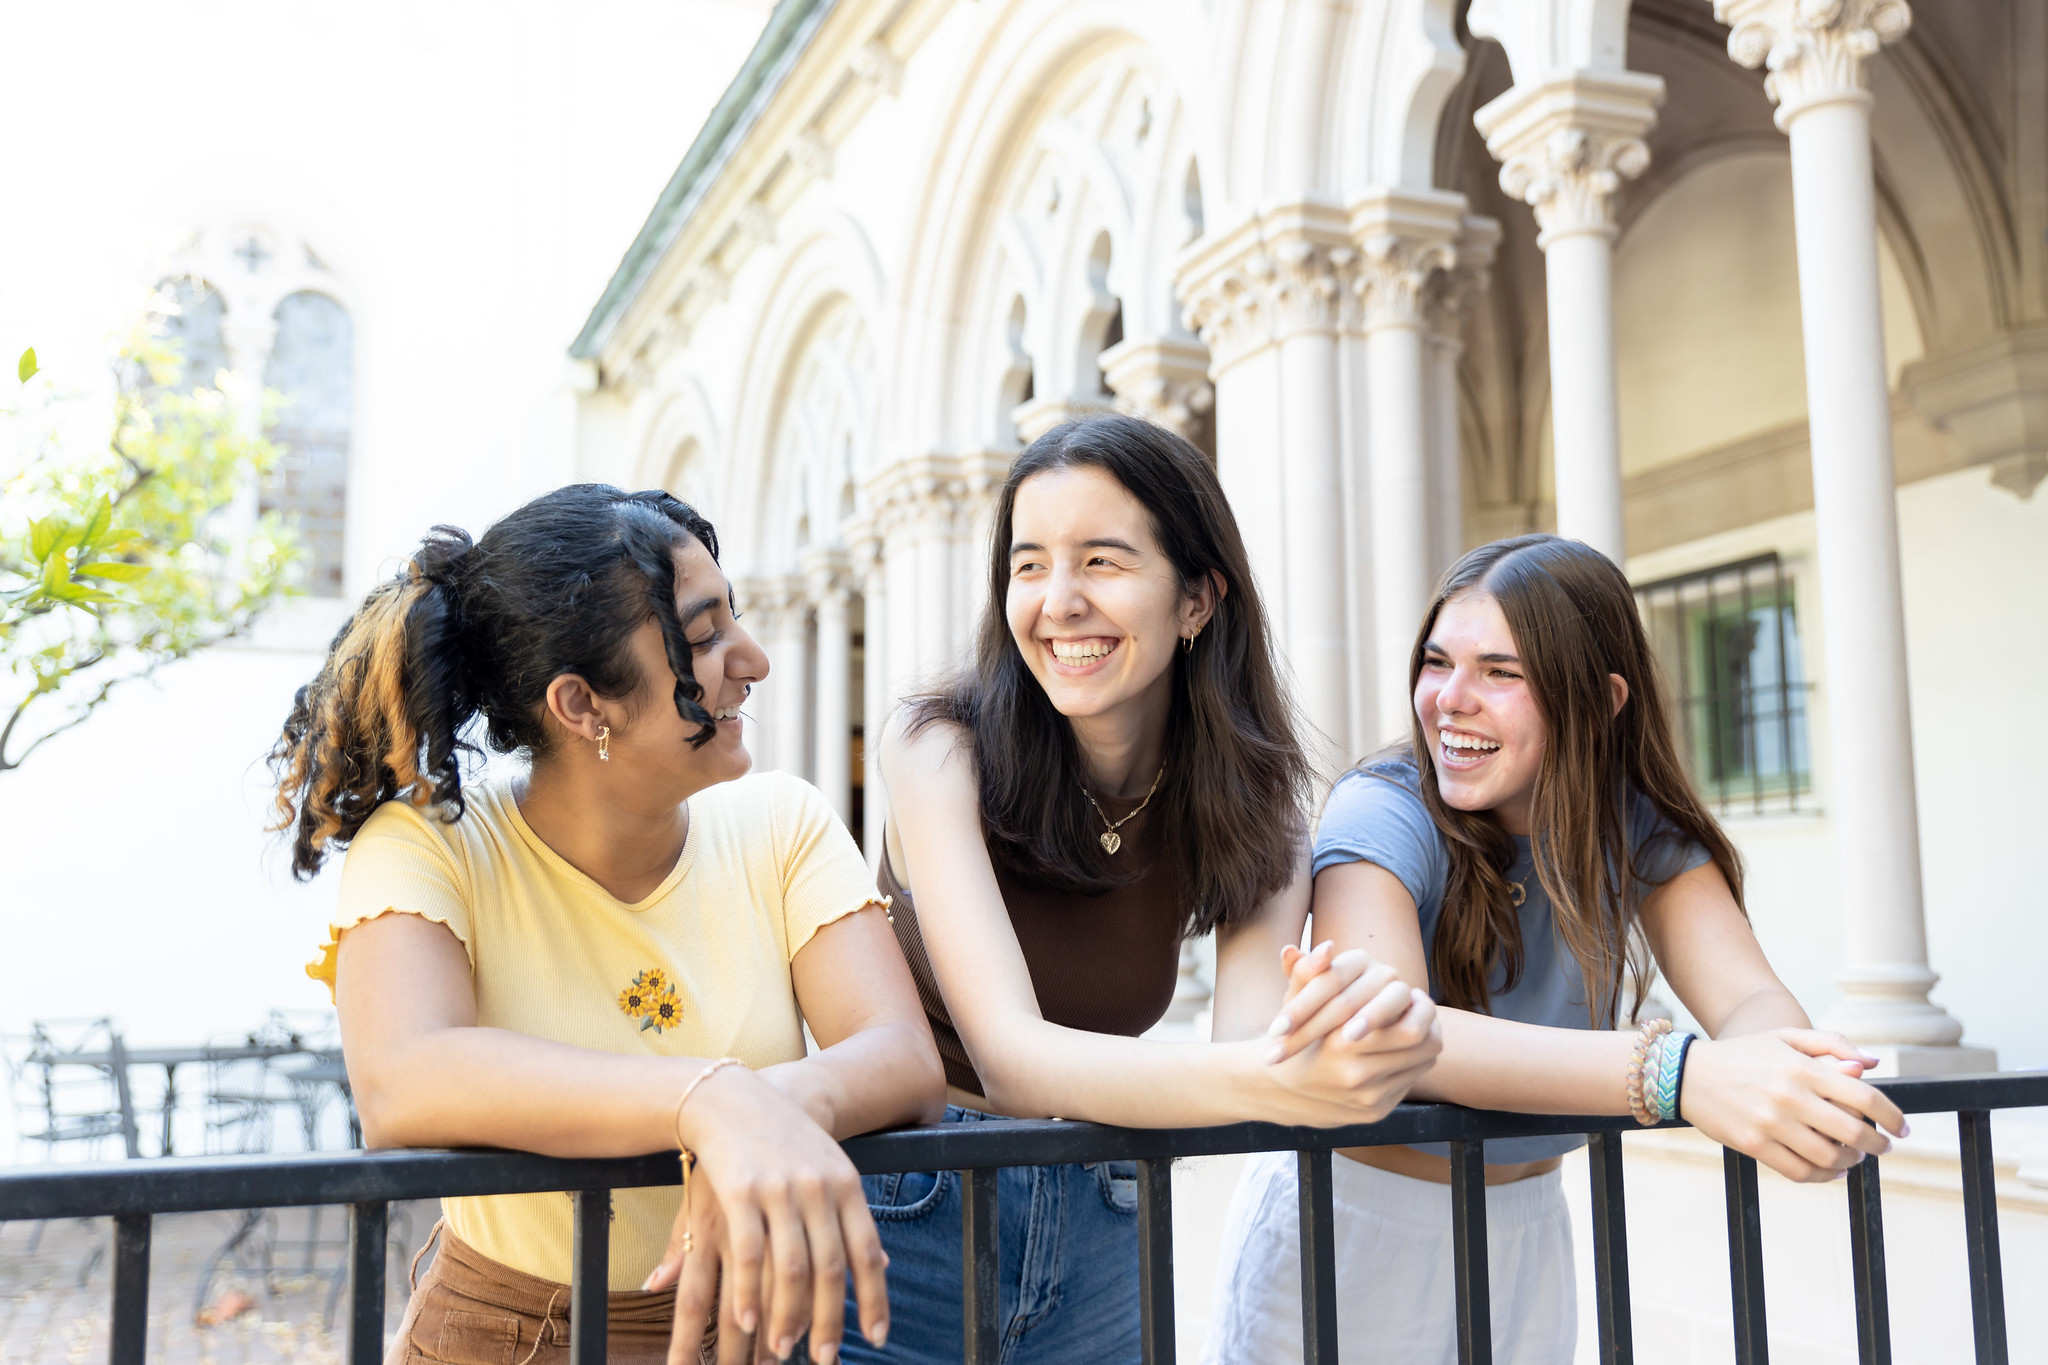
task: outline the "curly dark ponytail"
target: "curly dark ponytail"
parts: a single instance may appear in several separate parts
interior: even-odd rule
[[[378,805],[396,799],[438,808],[449,821],[463,814],[462,760],[476,748],[462,737],[473,720],[481,719],[492,750],[544,754],[550,739],[543,721],[546,690],[557,675],[579,673],[600,695],[628,696],[642,681],[630,655],[630,637],[650,616],[658,623],[675,683],[673,700],[679,715],[700,727],[691,740],[700,746],[715,735],[715,723],[703,705],[674,601],[674,549],[692,537],[717,558],[717,533],[701,515],[664,491],[627,494],[608,485],[584,484],[549,493],[495,523],[475,542],[460,528],[436,525],[397,576],[375,588],[335,639],[320,673],[300,691],[269,758],[277,783],[277,830],[293,830],[293,872],[301,880],[316,874],[330,847],[347,845]]]

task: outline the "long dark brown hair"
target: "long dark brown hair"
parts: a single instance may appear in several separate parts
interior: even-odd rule
[[[277,783],[275,829],[292,831],[293,873],[303,880],[317,872],[330,848],[349,843],[378,806],[395,799],[437,808],[446,820],[464,812],[462,765],[471,721],[481,721],[485,739],[498,752],[544,756],[551,738],[543,720],[547,687],[559,674],[578,673],[602,696],[631,697],[643,682],[629,640],[643,622],[657,620],[675,682],[672,700],[679,714],[699,727],[690,740],[700,747],[717,733],[705,708],[674,602],[674,550],[693,537],[717,558],[718,541],[710,522],[668,493],[588,484],[560,488],[503,517],[474,542],[458,527],[436,526],[396,576],[375,588],[336,637],[317,677],[300,689],[269,760]]]
[[[1674,742],[1661,676],[1626,577],[1611,560],[1578,541],[1538,533],[1494,542],[1467,553],[1446,573],[1423,620],[1410,659],[1411,697],[1438,617],[1446,603],[1469,594],[1497,602],[1548,734],[1531,801],[1532,857],[1561,936],[1582,971],[1592,1026],[1612,1026],[1627,973],[1639,1008],[1653,970],[1638,927],[1642,902],[1655,887],[1641,877],[1627,837],[1627,803],[1638,793],[1683,838],[1704,847],[1742,907],[1744,882],[1738,853],[1698,798]],[[1441,1001],[1455,1008],[1483,1011],[1490,1005],[1489,978],[1499,966],[1510,990],[1523,973],[1524,946],[1506,875],[1514,857],[1514,842],[1490,813],[1458,811],[1445,803],[1438,789],[1434,740],[1412,714],[1411,750],[1424,802],[1448,846],[1448,873],[1429,968]],[[1610,673],[1627,681],[1627,702],[1613,713]]]
[[[995,503],[986,608],[979,623],[974,661],[943,689],[911,700],[911,729],[948,721],[967,732],[978,771],[982,825],[992,858],[1018,876],[1072,895],[1098,894],[1134,879],[1138,872],[1115,869],[1098,843],[1099,823],[1080,793],[1084,772],[1077,739],[1025,663],[1006,616],[1014,506],[1019,487],[1036,473],[1065,468],[1098,468],[1117,480],[1147,510],[1153,535],[1189,597],[1220,578],[1224,591],[1189,653],[1176,652],[1165,742],[1165,779],[1152,804],[1160,846],[1173,861],[1187,937],[1240,921],[1293,878],[1303,839],[1310,768],[1298,741],[1296,719],[1272,658],[1269,630],[1235,518],[1211,466],[1196,448],[1171,431],[1134,417],[1103,414],[1064,424],[1039,437],[1014,463]]]

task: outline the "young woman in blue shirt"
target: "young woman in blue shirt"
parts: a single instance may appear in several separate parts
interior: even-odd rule
[[[1795,1181],[1831,1180],[1907,1131],[1898,1108],[1859,1077],[1876,1062],[1838,1034],[1818,1030],[1768,964],[1744,910],[1739,856],[1694,792],[1676,748],[1656,666],[1626,578],[1612,562],[1577,541],[1535,534],[1481,546],[1450,569],[1426,614],[1410,660],[1413,730],[1408,744],[1368,759],[1332,789],[1313,844],[1313,938],[1367,951],[1409,980],[1427,979],[1440,1011],[1444,1050],[1411,1090],[1414,1098],[1526,1113],[1676,1115]],[[1341,1360],[1448,1363],[1455,1358],[1448,1160],[1442,1148],[1384,1147],[1351,1150],[1336,1164]],[[1494,1360],[1514,1365],[1570,1362],[1577,1339],[1571,1246],[1558,1166],[1582,1137],[1491,1142],[1485,1147]],[[1253,1158],[1232,1205],[1207,1360],[1300,1360],[1296,1198],[1292,1161]],[[1285,1052],[1313,1031],[1335,989],[1316,956],[1292,959],[1288,1002],[1273,1026]],[[1652,962],[1699,1026],[1699,1036],[1623,1012],[1647,995]]]

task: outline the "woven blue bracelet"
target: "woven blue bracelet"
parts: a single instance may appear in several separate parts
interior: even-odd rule
[[[1645,1062],[1643,1081],[1643,1093],[1644,1107],[1653,1121],[1660,1122],[1667,1116],[1662,1109],[1662,1081],[1668,1045],[1673,1041],[1674,1035],[1667,1032],[1656,1039]]]
[[[1657,1080],[1657,1108],[1659,1120],[1676,1117],[1686,1054],[1695,1035],[1684,1030],[1666,1036],[1662,1041],[1666,1044],[1660,1050]]]

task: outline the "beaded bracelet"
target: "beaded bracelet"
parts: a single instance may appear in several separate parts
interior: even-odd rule
[[[1626,1071],[1625,1091],[1630,1113],[1643,1126],[1653,1126],[1658,1120],[1645,1108],[1644,1081],[1645,1066],[1652,1045],[1663,1035],[1671,1031],[1672,1025],[1668,1019],[1653,1019],[1644,1022],[1639,1029]]]

